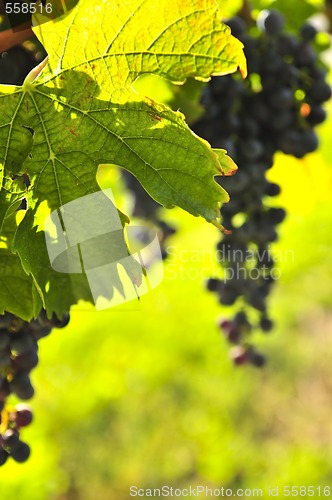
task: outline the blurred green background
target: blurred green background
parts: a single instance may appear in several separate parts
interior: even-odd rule
[[[288,217],[280,228],[280,240],[273,246],[278,255],[289,255],[277,262],[282,275],[270,299],[271,314],[278,324],[272,334],[258,335],[254,342],[270,359],[262,371],[250,366],[234,367],[228,356],[229,348],[215,325],[215,319],[224,313],[214,295],[205,291],[204,279],[218,272],[212,253],[220,234],[214,227],[177,209],[163,212],[164,218],[179,227],[177,234],[169,240],[170,257],[165,263],[165,279],[157,288],[137,301],[98,313],[81,305],[72,311],[72,320],[67,328],[55,331],[40,343],[40,364],[31,376],[37,392],[32,404],[35,416],[34,423],[21,435],[33,448],[30,460],[22,466],[11,460],[0,471],[0,500],[126,500],[130,498],[129,487],[156,488],[166,485],[182,488],[199,484],[215,488],[261,488],[266,492],[272,486],[332,486],[332,299],[332,153],[330,147],[332,124],[331,119],[320,127],[321,149],[301,160],[279,155],[269,177],[282,185],[282,194],[273,202],[288,209]],[[119,180],[117,172],[105,172],[104,181],[114,189]],[[129,202],[127,194],[119,189],[117,195],[124,205]],[[167,93],[167,89],[154,83],[156,92]],[[184,107],[188,96],[182,92],[180,98]],[[165,101],[174,99],[174,90],[166,96]]]

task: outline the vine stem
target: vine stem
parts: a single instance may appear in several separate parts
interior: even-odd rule
[[[329,21],[329,33],[332,33],[332,1],[330,0],[325,0],[325,13]]]
[[[33,36],[33,34],[30,23],[25,23],[21,25],[19,30],[14,32],[12,29],[8,29],[0,33],[0,53],[5,51],[11,48],[16,45],[20,44]]]
[[[232,231],[227,229],[216,220],[211,221],[211,223],[216,227],[223,233],[226,235],[232,234]]]

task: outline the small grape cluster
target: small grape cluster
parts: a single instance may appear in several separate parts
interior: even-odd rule
[[[133,194],[133,207],[132,212],[134,216],[150,222],[158,228],[158,235],[163,259],[167,259],[167,242],[168,238],[176,233],[176,229],[172,226],[163,220],[161,220],[158,213],[161,207],[154,199],[149,196],[140,183],[134,176],[123,169],[122,175],[127,188]],[[144,241],[144,235],[142,235],[143,243]]]
[[[237,74],[213,78],[203,92],[202,102],[207,112],[193,127],[195,132],[209,141],[213,147],[226,149],[240,169],[233,177],[220,179],[220,183],[229,192],[231,200],[220,209],[224,226],[232,232],[224,235],[218,245],[218,258],[225,270],[224,280],[211,278],[207,283],[207,288],[218,294],[220,304],[230,306],[236,303],[240,308],[232,320],[221,320],[218,324],[230,342],[238,345],[232,349],[233,360],[237,364],[248,362],[260,367],[264,365],[265,358],[247,340],[254,326],[268,333],[274,326],[267,313],[267,299],[278,274],[270,247],[277,238],[277,225],[284,220],[286,213],[283,208],[269,207],[268,198],[280,194],[280,186],[266,179],[266,171],[272,167],[274,154],[278,151],[300,158],[318,148],[318,141],[314,127],[324,121],[326,113],[321,105],[331,97],[331,89],[326,80],[327,71],[320,62],[312,44],[318,31],[308,23],[302,26],[298,36],[284,32],[284,18],[278,11],[261,11],[256,24],[251,31],[243,18],[236,16],[228,21],[232,33],[243,42],[248,66],[248,79],[242,80]]]
[[[20,428],[29,425],[32,419],[31,411],[27,407],[19,405],[13,410],[7,408],[7,398],[12,394],[22,400],[30,400],[35,393],[30,378],[30,372],[38,365],[38,341],[50,334],[53,328],[63,328],[69,323],[69,314],[64,315],[60,320],[55,314],[49,319],[44,308],[36,318],[29,323],[10,313],[0,314],[0,465],[4,464],[10,455],[16,462],[23,462],[27,460],[30,454],[30,447],[20,439]]]
[[[20,439],[20,429],[29,425],[33,419],[33,415],[31,410],[27,405],[19,404],[13,409],[7,412],[3,407],[0,419],[0,424],[6,426],[6,430],[0,434],[0,466],[5,464],[9,456],[10,456],[17,462],[21,463],[26,461],[30,455],[30,446]],[[5,406],[3,401],[0,405],[0,408]],[[7,419],[3,419],[5,415]]]

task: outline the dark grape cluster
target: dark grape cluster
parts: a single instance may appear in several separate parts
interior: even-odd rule
[[[4,464],[10,455],[16,462],[24,462],[29,457],[30,447],[20,439],[20,429],[30,424],[32,417],[31,411],[25,406],[20,404],[12,409],[8,406],[7,398],[12,394],[22,400],[29,400],[35,394],[30,378],[30,372],[38,365],[38,340],[49,335],[54,327],[59,328],[65,327],[69,321],[69,314],[64,315],[60,320],[55,314],[49,319],[43,309],[35,320],[27,322],[12,314],[6,313],[0,316],[0,465]]]
[[[326,80],[327,71],[320,62],[312,44],[318,31],[309,23],[302,26],[297,36],[284,32],[284,18],[278,11],[261,11],[256,26],[249,29],[243,18],[237,16],[227,21],[232,33],[243,42],[248,66],[248,79],[242,80],[237,74],[213,78],[203,92],[202,102],[206,109],[206,114],[193,127],[195,132],[209,141],[213,147],[226,149],[240,169],[233,177],[219,179],[232,199],[220,209],[224,226],[232,232],[224,235],[218,245],[218,257],[225,270],[225,280],[211,278],[207,283],[207,288],[218,294],[220,305],[229,306],[236,304],[239,308],[233,319],[221,321],[219,325],[229,341],[237,345],[232,352],[233,361],[237,364],[248,362],[260,367],[264,365],[264,356],[256,351],[247,339],[254,326],[268,333],[274,326],[267,312],[267,299],[273,284],[278,276],[270,246],[278,238],[277,227],[287,215],[283,208],[269,207],[268,199],[281,193],[279,185],[268,181],[265,174],[273,164],[274,154],[278,151],[300,158],[317,149],[318,140],[313,128],[325,120],[326,112],[321,105],[331,97],[331,90]]]
[[[175,234],[176,230],[174,227],[167,223],[159,217],[159,213],[161,206],[153,199],[149,196],[140,183],[134,176],[123,169],[122,173],[127,189],[133,194],[133,204],[132,213],[134,216],[150,222],[158,229],[158,235],[163,259],[167,259],[167,239],[174,234]],[[142,232],[142,237],[144,240],[144,235]]]

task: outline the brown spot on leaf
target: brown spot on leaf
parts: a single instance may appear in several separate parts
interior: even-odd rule
[[[156,113],[149,113],[149,114],[151,118],[152,119],[158,121],[162,122],[160,121],[162,121],[162,117],[160,116]]]
[[[78,136],[78,135],[73,128],[70,128],[69,130],[72,135],[77,138]]]

